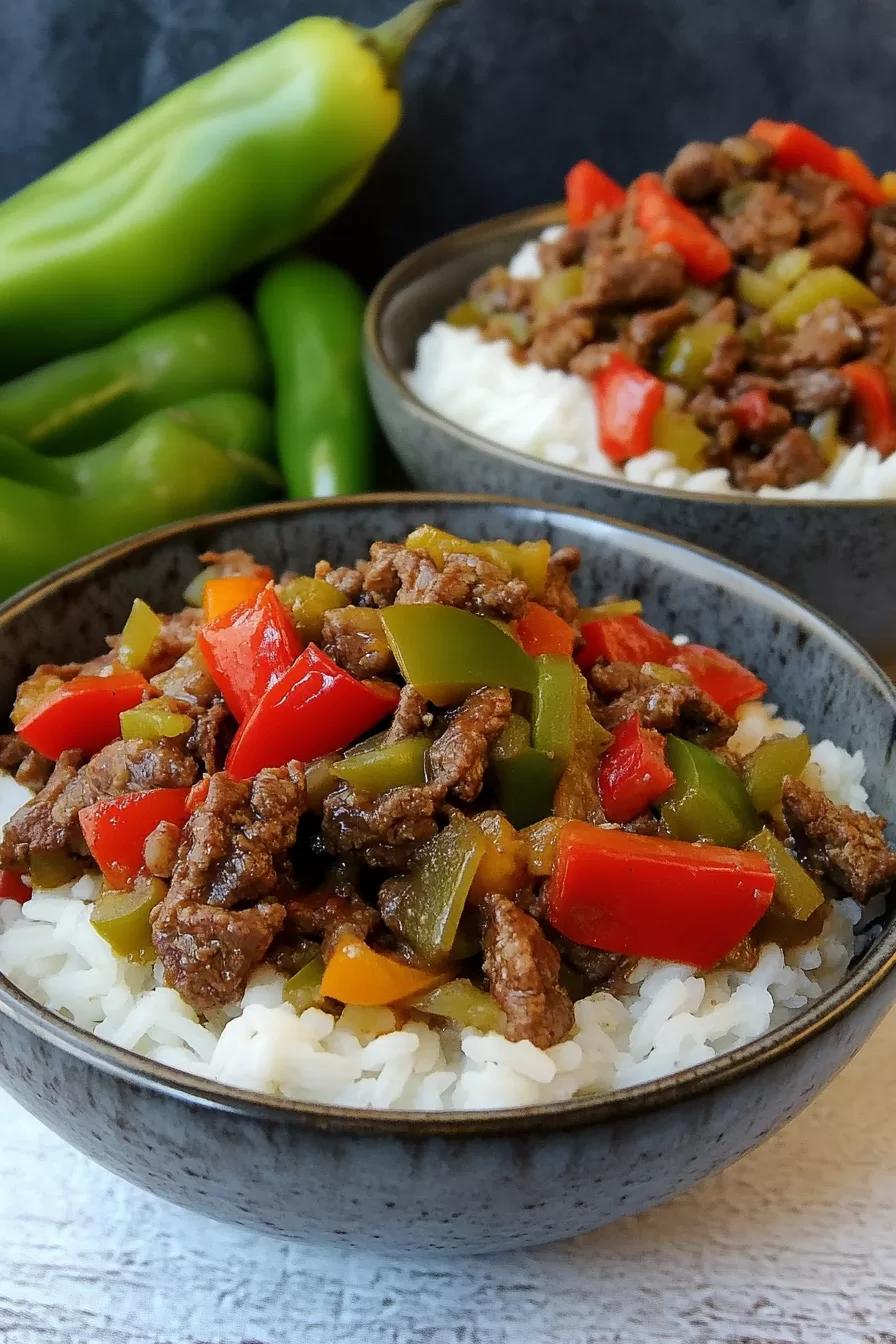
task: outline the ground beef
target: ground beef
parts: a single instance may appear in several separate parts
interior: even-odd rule
[[[581,565],[581,552],[575,546],[563,546],[552,554],[548,562],[544,591],[539,600],[540,604],[546,607],[568,622],[572,622],[577,616],[579,607],[578,600],[571,586],[571,578]]]
[[[151,647],[145,664],[140,670],[149,678],[168,672],[186,652],[192,648],[203,619],[202,611],[192,607],[187,607],[176,614],[161,616],[162,626]],[[114,655],[120,643],[121,634],[107,636],[106,642]]]
[[[286,912],[281,904],[264,902],[246,909],[234,910],[202,904],[186,903],[174,908],[167,897],[154,912],[154,944],[164,967],[166,984],[177,991],[194,1009],[203,1010],[239,1001],[251,974],[260,965],[283,924]]]
[[[147,871],[153,876],[167,880],[171,877],[176,861],[181,838],[181,828],[174,823],[162,821],[150,834],[144,845],[144,861]]]
[[[896,855],[884,838],[886,822],[883,818],[857,812],[848,807],[835,805],[820,791],[812,788],[796,778],[790,777],[784,781],[783,798],[784,817],[798,850],[811,870],[821,877],[827,878],[859,901],[866,901],[875,891],[885,888],[896,879]]]
[[[743,338],[735,331],[721,333],[714,346],[711,358],[704,371],[704,377],[709,384],[718,387],[724,387],[732,381],[746,357],[747,351]]]
[[[815,415],[825,410],[843,407],[850,401],[852,394],[851,385],[835,368],[804,368],[795,370],[785,377],[780,392],[788,401],[795,412]]]
[[[686,274],[682,257],[671,248],[661,245],[654,249],[624,247],[616,243],[607,243],[587,256],[582,298],[584,303],[596,308],[611,307],[633,308],[645,305],[670,303],[678,299],[686,285]]]
[[[743,259],[757,267],[764,267],[772,257],[795,246],[799,240],[803,225],[793,197],[782,190],[772,181],[754,182],[745,192],[743,204],[738,212],[731,217],[719,216],[712,219],[712,226],[735,257]]]
[[[745,455],[736,455],[731,468],[735,483],[742,490],[755,491],[764,485],[785,489],[819,478],[827,468],[827,464],[810,436],[804,429],[793,427],[779,439],[765,456],[757,460]]]
[[[864,250],[868,227],[868,213],[861,201],[851,193],[846,184],[817,173],[805,166],[786,177],[785,186],[795,202],[809,240],[809,248],[813,267],[836,265],[849,270],[855,265]]]
[[[871,215],[870,234],[872,249],[867,265],[866,273],[869,286],[885,304],[896,304],[896,203],[889,203],[874,210]]]
[[[574,356],[569,365],[569,372],[590,381],[598,372],[604,368],[614,353],[618,352],[620,345],[616,342],[592,342],[587,345]]]
[[[635,314],[628,325],[621,346],[624,353],[640,364],[646,367],[650,365],[659,346],[664,342],[679,328],[692,320],[691,309],[686,302],[680,300],[672,305]]]
[[[729,154],[718,145],[704,142],[693,142],[681,148],[665,172],[664,179],[666,189],[686,202],[696,202],[718,194],[733,182],[737,176],[735,166]]]
[[[594,324],[592,319],[582,314],[567,314],[561,310],[554,313],[536,328],[527,351],[527,358],[547,369],[567,370],[575,356],[594,339]]]
[[[364,592],[375,606],[410,603],[434,603],[466,609],[483,616],[507,620],[518,619],[525,613],[529,590],[523,581],[508,577],[505,569],[487,558],[463,553],[449,555],[441,571],[426,552],[384,542],[375,542],[371,548],[371,559],[364,575]]]
[[[217,699],[207,706],[185,706],[193,719],[194,726],[186,742],[185,750],[200,763],[205,773],[213,774],[222,768],[236,729],[236,724],[223,700]]]
[[[356,604],[360,599],[363,589],[363,576],[359,568],[345,566],[334,569],[326,560],[317,562],[314,572],[314,577],[325,581],[348,597],[350,603]]]
[[[619,663],[606,666],[594,665],[588,679],[600,698],[609,702],[595,705],[594,712],[596,718],[606,729],[613,729],[636,712],[640,715],[643,726],[665,734],[673,733],[706,746],[725,744],[736,729],[736,721],[703,691],[691,683],[669,683],[652,678],[632,665]]]
[[[18,686],[15,701],[10,717],[13,724],[17,725],[48,696],[81,673],[82,663],[70,663],[65,665],[49,664],[42,664]]]
[[[71,852],[76,846],[79,853],[84,853],[83,838],[77,825],[77,814],[64,807],[56,816],[59,801],[76,778],[83,757],[79,751],[65,751],[60,756],[46,785],[34,799],[30,800],[17,810],[4,828],[0,840],[0,869],[28,872],[30,853],[48,853]]]
[[[585,229],[567,228],[559,237],[550,241],[541,241],[538,246],[539,260],[542,270],[546,272],[564,268],[581,263],[584,253],[588,235]]]
[[[699,427],[708,433],[715,433],[723,424],[731,419],[732,411],[728,401],[709,386],[705,386],[691,398],[686,408],[694,417]]]
[[[883,306],[862,315],[860,323],[868,355],[877,360],[888,369],[892,386],[893,365],[896,361],[896,307]]]
[[[396,671],[395,661],[376,611],[349,606],[328,610],[323,617],[321,647],[338,665],[360,680],[388,676]]]
[[[285,904],[286,914],[284,933],[287,937],[312,938],[321,942],[324,961],[329,960],[341,933],[348,929],[364,942],[381,922],[378,912],[355,894],[324,890],[287,900]]]
[[[221,576],[249,576],[265,578],[270,576],[270,568],[258,564],[251,554],[241,549],[234,549],[223,552],[207,551],[198,557],[203,565],[216,567]]]
[[[829,299],[822,303],[806,317],[792,338],[787,353],[787,358],[792,368],[807,366],[823,369],[838,365],[862,353],[864,344],[861,328],[852,313],[838,299]]]
[[[539,1048],[547,1049],[563,1039],[575,1022],[572,1001],[559,983],[560,954],[547,940],[538,923],[506,896],[491,894],[481,902],[485,920],[483,947],[483,963],[492,994],[507,1017],[507,1038],[513,1041],[527,1039]]]
[[[625,959],[623,954],[610,952],[573,942],[562,935],[552,935],[552,941],[566,964],[583,977],[589,993],[602,987]]]
[[[445,793],[452,792],[460,801],[471,802],[478,796],[482,788],[490,747],[509,720],[512,710],[511,692],[505,688],[486,688],[474,692],[452,716],[447,728],[433,744],[429,753],[429,770],[432,784]]]
[[[359,857],[371,866],[400,869],[407,866],[419,845],[437,832],[437,807],[442,800],[438,793],[428,786],[401,786],[374,798],[344,788],[329,794],[323,802],[322,834],[328,849],[333,855]]]
[[[32,749],[16,733],[0,735],[0,768],[14,775],[18,783],[35,791],[44,787],[53,772],[53,762]]]
[[[428,702],[409,684],[405,684],[401,689],[399,701],[386,735],[386,743],[391,744],[412,736],[419,735],[432,726],[433,716],[428,706]]]
[[[210,674],[198,646],[193,644],[174,664],[170,669],[151,678],[151,683],[158,692],[180,701],[188,706],[209,707],[219,696],[218,688]]]

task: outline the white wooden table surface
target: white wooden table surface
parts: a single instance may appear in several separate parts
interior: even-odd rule
[[[896,1344],[896,1012],[850,1066],[806,1113],[763,1148],[671,1205],[592,1235],[536,1251],[474,1260],[400,1260],[276,1242],[190,1216],[127,1185],[76,1154],[0,1093],[0,1341],[4,1344],[555,1344]]]

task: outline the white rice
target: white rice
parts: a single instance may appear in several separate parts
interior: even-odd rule
[[[857,946],[854,931],[864,912],[849,898],[835,902],[819,937],[790,952],[768,943],[754,971],[698,973],[691,967],[641,960],[631,975],[632,993],[620,1000],[602,991],[576,1004],[576,1025],[567,1041],[543,1051],[528,1042],[511,1043],[495,1033],[398,1021],[390,1009],[346,1007],[338,1019],[314,1007],[299,1015],[281,999],[284,978],[268,967],[255,974],[240,1005],[200,1017],[174,991],[163,986],[159,966],[139,967],[117,958],[88,921],[100,879],[87,876],[67,888],[35,893],[24,906],[0,900],[0,971],[37,1001],[98,1036],[172,1067],[224,1083],[293,1099],[370,1108],[472,1110],[528,1105],[621,1088],[687,1068],[754,1039],[801,1011],[841,979]],[[804,777],[834,800],[867,811],[863,758],[825,741],[814,747]],[[767,736],[801,732],[800,724],[776,718],[776,706],[753,704],[742,707],[732,749],[745,754]],[[0,774],[0,825],[31,795],[11,778]]]
[[[415,367],[407,376],[408,385],[422,402],[452,422],[502,445],[547,462],[638,484],[711,494],[739,494],[723,467],[691,473],[680,467],[670,453],[652,450],[618,468],[601,452],[599,430],[591,386],[578,376],[513,361],[509,342],[484,341],[476,328],[456,328],[439,320],[419,339]],[[896,499],[896,453],[883,460],[878,452],[862,443],[844,450],[821,478],[785,490],[763,485],[759,496],[801,499]],[[508,267],[517,279],[536,279],[541,274],[536,242],[526,243]],[[555,225],[541,236],[549,239],[559,231]]]

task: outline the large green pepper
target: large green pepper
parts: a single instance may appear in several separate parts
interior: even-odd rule
[[[537,677],[532,710],[532,744],[535,749],[555,759],[562,772],[572,755],[575,743],[576,716],[578,701],[578,682],[582,675],[571,657],[559,655],[542,655],[537,658]]]
[[[727,847],[738,848],[760,829],[760,822],[746,789],[737,774],[710,752],[670,734],[666,740],[666,759],[675,776],[675,782],[662,804],[661,817],[668,831],[674,838],[693,842],[703,840]]]
[[[428,963],[436,963],[451,956],[469,891],[487,844],[485,834],[471,821],[458,812],[441,832],[423,845],[401,890],[398,919],[402,934],[417,954]]]
[[[809,761],[811,750],[808,738],[804,732],[794,737],[782,737],[770,738],[763,742],[745,759],[742,769],[743,780],[754,806],[758,812],[770,812],[781,803],[784,778],[789,775],[798,776],[802,773]]]
[[[765,857],[775,876],[774,900],[777,906],[793,918],[802,921],[806,920],[824,901],[823,893],[817,884],[779,840],[768,829],[763,829],[747,841],[745,847],[759,853]]]
[[[401,604],[383,609],[380,614],[385,633],[405,680],[435,705],[445,705],[459,700],[465,693],[484,686],[500,686],[531,692],[535,689],[536,663],[513,638],[488,619],[460,609],[434,604]]]
[[[330,218],[356,190],[398,125],[401,107],[396,78],[410,42],[445,0],[417,0],[398,17],[369,32],[334,18],[306,18],[174,91],[0,206],[0,368],[11,374],[59,355],[94,346],[210,288],[305,236]]]
[[[0,484],[0,596],[7,596],[50,571],[113,541],[177,520],[267,499],[276,492],[279,477],[266,459],[273,449],[270,411],[249,393],[222,392],[147,417],[114,441],[77,455],[48,462],[19,445],[16,453],[0,454],[5,477]],[[30,473],[34,462],[65,477],[66,490],[34,484]]]
[[[374,447],[374,429],[362,358],[362,333],[365,299],[355,283],[342,271],[306,256],[280,263],[265,276],[258,291],[257,311],[275,367],[278,455],[290,498],[320,497],[364,492],[371,485]]]
[[[268,361],[261,338],[250,316],[232,298],[220,294],[148,322],[106,346],[56,361],[0,387],[0,429],[45,454],[64,454],[101,444],[150,413],[221,389],[263,393],[269,381]]]

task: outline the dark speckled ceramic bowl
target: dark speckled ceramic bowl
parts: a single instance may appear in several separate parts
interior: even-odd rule
[[[560,207],[546,207],[499,218],[449,235],[411,254],[384,278],[369,303],[366,326],[366,356],[369,381],[380,422],[414,485],[423,489],[492,491],[587,508],[693,541],[754,569],[798,593],[848,630],[884,664],[896,663],[896,587],[890,578],[896,570],[896,505],[892,502],[817,502],[702,495],[610,480],[578,470],[538,461],[453,425],[424,406],[405,386],[401,374],[413,365],[417,338],[463,294],[472,280],[493,265],[506,263],[522,243],[563,218]]]
[[[505,1112],[430,1114],[374,1113],[273,1100],[195,1079],[97,1040],[35,1004],[0,977],[0,1081],[19,1102],[64,1138],[114,1172],[172,1201],[223,1220],[278,1234],[362,1247],[474,1253],[536,1244],[589,1230],[672,1197],[739,1157],[799,1112],[859,1048],[896,994],[896,928],[888,927],[841,984],[802,1016],[751,1045],[672,1077],[610,1096]],[[203,549],[243,546],[274,567],[306,569],[322,554],[338,563],[352,561],[374,538],[399,538],[423,520],[475,538],[550,538],[554,545],[577,544],[585,556],[579,587],[585,599],[611,591],[641,596],[649,620],[727,649],[761,673],[784,712],[804,720],[811,735],[865,750],[872,805],[896,816],[896,775],[892,767],[896,713],[895,690],[853,642],[789,596],[695,549],[579,512],[510,501],[438,496],[375,496],[353,501],[272,505],[175,527],[120,545],[63,572],[0,609],[0,703],[10,705],[16,682],[38,662],[86,658],[102,648],[105,632],[120,628],[136,593],[159,609],[174,609]]]

